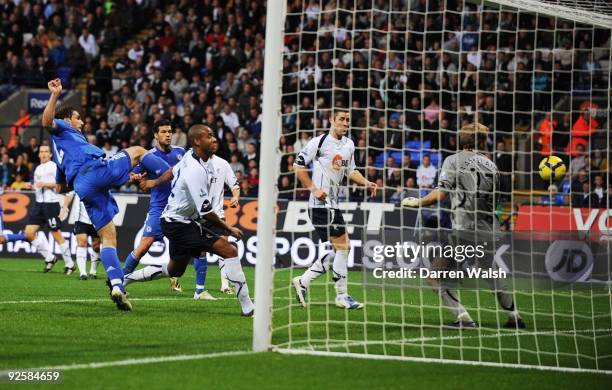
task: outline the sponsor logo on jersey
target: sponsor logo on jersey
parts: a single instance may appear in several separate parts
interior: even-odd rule
[[[332,169],[339,171],[344,167],[348,167],[348,160],[346,160],[342,159],[342,155],[338,154],[337,154],[333,157],[332,162]]]

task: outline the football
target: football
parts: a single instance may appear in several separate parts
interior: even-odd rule
[[[561,158],[554,156],[550,156],[545,158],[540,162],[539,167],[539,173],[541,178],[546,181],[553,180],[561,180],[565,175],[567,169],[566,166]]]

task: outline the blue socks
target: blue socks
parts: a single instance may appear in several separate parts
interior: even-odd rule
[[[123,269],[123,273],[126,275],[132,273],[138,265],[139,263],[139,259],[138,257],[137,259],[132,250],[125,260],[124,268]]]
[[[106,271],[108,277],[113,287],[118,286],[124,292],[123,281],[124,274],[121,268],[120,261],[117,254],[116,248],[112,247],[102,247],[100,251],[100,258],[103,264]]]
[[[26,241],[24,234],[20,233],[16,234],[6,234],[5,237],[7,242],[24,241]]]
[[[155,173],[157,175],[161,175],[165,172],[170,168],[169,164],[164,160],[158,157],[151,153],[146,153],[141,160],[141,165],[145,168],[147,172],[151,173]]]
[[[202,257],[194,259],[194,266],[196,273],[196,293],[201,293],[205,288],[205,283],[207,271],[207,260],[206,256],[202,256]]]

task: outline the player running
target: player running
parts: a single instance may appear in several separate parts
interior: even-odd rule
[[[225,221],[224,206],[224,196],[225,184],[231,189],[232,195],[229,206],[233,209],[239,205],[240,189],[237,178],[228,162],[222,158],[216,155],[218,148],[218,140],[214,137],[212,147],[212,153],[209,162],[212,166],[214,173],[210,187],[210,195],[212,202],[213,211],[218,215],[221,220]],[[207,260],[205,254],[199,258],[194,259],[194,265],[196,272],[196,289],[194,295],[194,299],[215,299],[205,289],[205,285],[207,266]],[[235,292],[230,285],[225,272],[223,258],[218,258],[221,281],[220,291],[226,294],[233,295]],[[213,232],[227,240],[227,231],[212,227]]]
[[[494,162],[481,153],[485,148],[489,128],[477,122],[462,127],[459,133],[459,141],[463,150],[446,158],[443,163],[439,176],[438,187],[421,199],[407,198],[402,201],[402,206],[415,208],[428,206],[442,201],[450,195],[452,228],[457,236],[461,232],[468,232],[481,237],[490,237],[485,241],[494,242],[493,234],[498,228],[495,216],[495,202],[494,198],[498,176],[498,170]],[[464,307],[450,289],[446,288],[443,280],[428,278],[428,282],[456,317],[456,321],[449,326],[455,328],[474,328],[478,326]],[[525,324],[521,318],[512,297],[498,279],[487,279],[491,284],[499,303],[508,313],[508,320],[504,327],[513,328],[525,328]],[[449,270],[458,264],[445,259],[434,259],[431,266],[438,270]]]
[[[58,98],[62,90],[61,80],[55,79],[47,83],[51,94],[42,116],[42,125],[47,127],[51,136],[55,161],[62,179],[72,186],[84,204],[92,223],[101,239],[100,257],[108,276],[112,299],[120,310],[131,310],[132,306],[127,298],[123,284],[123,273],[116,249],[117,245],[116,229],[112,220],[118,211],[118,206],[110,191],[111,188],[120,186],[129,180],[132,168],[141,163],[149,171],[164,171],[170,169],[166,162],[138,146],[130,147],[119,152],[111,158],[106,158],[103,150],[89,143],[80,130],[83,125],[80,115],[74,108],[68,107],[55,110]]]
[[[74,271],[75,267],[71,254],[69,245],[62,235],[61,228],[61,222],[59,218],[60,208],[59,198],[57,192],[58,186],[56,182],[57,166],[51,159],[52,155],[49,146],[44,145],[39,148],[39,157],[41,162],[35,169],[33,173],[35,193],[35,201],[28,213],[28,220],[24,232],[0,237],[0,242],[28,241],[45,259],[45,265],[43,272],[49,272],[57,261],[56,257],[45,239],[36,236],[42,225],[46,225],[51,231],[52,236],[59,246],[65,264],[64,273],[69,276]]]
[[[170,183],[168,182],[151,188],[145,188],[150,190],[150,208],[144,225],[142,237],[139,244],[136,249],[129,254],[125,260],[123,271],[125,275],[132,273],[138,265],[142,256],[147,253],[152,244],[156,241],[164,241],[164,236],[161,229],[160,220],[160,216],[168,201],[168,197],[170,194]],[[147,152],[156,156],[162,159],[171,167],[177,164],[182,158],[185,153],[184,148],[171,145],[171,139],[173,131],[170,121],[163,119],[156,122],[154,126],[154,138],[157,145]],[[144,174],[148,178],[155,179],[165,172],[153,171],[147,169],[140,164],[132,172],[139,176]],[[171,289],[175,291],[182,291],[177,278],[170,278]]]
[[[152,186],[162,183],[172,177],[172,189],[167,205],[162,214],[161,226],[164,234],[170,241],[170,262],[161,266],[149,266],[138,270],[126,276],[126,283],[148,281],[164,277],[178,277],[182,276],[191,258],[200,256],[202,252],[210,252],[224,259],[226,275],[234,287],[241,306],[243,316],[253,316],[254,306],[249,295],[248,285],[239,260],[237,249],[214,231],[220,229],[239,239],[243,236],[242,231],[226,224],[213,210],[213,201],[210,196],[210,187],[214,177],[214,172],[210,159],[213,153],[214,136],[212,130],[204,125],[194,125],[189,129],[188,137],[193,149],[185,154],[184,158],[173,168],[172,175],[165,174],[161,177],[152,181]]]
[[[78,205],[77,216],[74,226],[73,232],[75,235],[77,243],[76,254],[76,262],[80,275],[80,280],[97,279],[97,267],[99,259],[100,245],[100,239],[88,215],[84,204],[80,200],[73,190],[65,196],[64,204],[60,212],[59,217],[62,221],[66,219],[69,213],[70,204],[74,201]],[[92,240],[92,251],[90,252],[91,260],[89,276],[86,271],[86,265],[88,249],[88,239],[90,236]]]
[[[327,272],[331,263],[336,292],[336,306],[346,309],[361,309],[364,305],[351,297],[347,292],[348,260],[350,244],[343,217],[339,207],[339,192],[345,177],[356,184],[364,186],[374,195],[377,188],[376,184],[365,179],[355,166],[354,157],[355,146],[352,140],[346,136],[350,121],[349,112],[342,110],[335,110],[331,122],[330,131],[326,134],[313,138],[299,154],[294,164],[296,175],[304,187],[309,189],[311,194],[309,199],[310,217],[317,233],[322,242],[331,241],[334,250],[321,259],[317,259],[303,275],[293,278],[292,282],[297,298],[304,308],[307,304],[307,290],[313,280]],[[313,161],[313,178],[308,175],[307,166]]]

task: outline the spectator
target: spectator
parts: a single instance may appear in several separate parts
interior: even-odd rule
[[[104,144],[102,148],[102,149],[105,153],[106,157],[109,158],[115,155],[116,154],[118,149],[117,146],[111,144],[111,142],[107,140]]]
[[[10,185],[10,189],[13,191],[21,191],[29,189],[31,189],[31,186],[29,182],[24,181],[24,177],[21,173],[17,173],[15,177],[15,181]]]
[[[240,182],[240,196],[241,198],[245,198],[257,196],[257,193],[250,187],[249,182],[245,179]]]
[[[93,59],[97,58],[99,53],[99,48],[95,37],[90,32],[88,28],[84,27],[81,35],[78,40],[80,45],[84,51],[88,61],[91,63]]]
[[[254,143],[251,142],[251,143],[247,145],[246,153],[244,153],[244,159],[248,161],[247,162],[252,160],[256,162],[259,161],[259,156],[257,153],[257,149]]]
[[[584,146],[580,143],[577,147],[576,153],[570,162],[570,172],[571,176],[575,176],[579,171],[584,169],[588,167],[587,162],[588,164],[588,159],[587,159]]]
[[[590,208],[606,208],[606,195],[604,187],[603,178],[601,175],[595,175],[594,180],[593,187],[590,199]]]
[[[230,166],[233,172],[239,172],[243,173],[245,172],[245,168],[243,163],[239,161],[239,155],[237,154],[234,154],[230,155]]]
[[[501,197],[504,200],[510,200],[511,195],[512,187],[511,179],[513,170],[512,167],[512,159],[511,154],[506,152],[505,143],[503,140],[497,142],[495,155],[494,160],[499,172],[499,178]]]
[[[39,146],[38,138],[35,136],[31,136],[28,145],[26,148],[26,152],[28,156],[28,160],[31,164],[36,165],[40,164],[40,160],[38,156],[39,152]],[[31,171],[33,167],[29,167]]]
[[[184,93],[187,88],[188,88],[189,84],[187,80],[183,77],[183,73],[180,71],[176,71],[174,79],[170,82],[169,87],[178,101],[181,101]]]
[[[254,139],[250,134],[248,130],[242,127],[240,127],[236,130],[238,130],[237,145],[238,149],[241,153],[246,154],[247,152],[247,148],[248,144],[255,144],[255,140]],[[293,152],[293,147],[291,146],[292,150],[291,152],[287,151],[287,153],[289,153]]]
[[[572,206],[576,207],[580,207],[582,203],[582,198],[583,184],[588,182],[586,169],[580,169],[577,175],[572,180],[570,189],[572,196],[571,200],[572,202]]]
[[[15,161],[14,167],[15,175],[19,174],[24,179],[22,180],[28,181],[30,177],[30,170],[25,159],[24,158],[25,155],[27,159],[27,155],[25,152],[24,154],[20,154],[16,157],[14,161]]]
[[[580,192],[577,196],[578,203],[578,207],[585,208],[591,208],[591,199],[590,184],[588,181],[584,181],[586,182],[582,183],[582,187]]]
[[[285,175],[280,178],[278,186],[279,196],[279,198],[284,199],[293,199],[293,192],[294,188],[290,181],[288,176]]]
[[[122,122],[114,127],[112,134],[113,142],[115,146],[121,146],[124,142],[128,144],[134,132],[134,126],[131,124],[129,115],[124,115],[122,118]]]
[[[172,135],[171,141],[172,145],[177,146],[184,148],[186,148],[188,143],[187,136],[183,130],[179,128],[175,129],[173,134]]]
[[[240,125],[239,116],[235,113],[230,105],[226,103],[223,107],[223,111],[220,115],[223,120],[225,126],[227,126],[236,135],[236,130]]]
[[[96,138],[96,146],[101,147],[107,143],[111,143],[112,141],[112,133],[106,121],[102,121],[104,122],[101,122],[100,127],[96,132],[95,134]]]
[[[437,169],[431,163],[430,155],[426,154],[422,158],[422,163],[417,169],[417,184],[419,188],[424,189],[429,188],[433,188],[434,182],[437,175]]]
[[[5,187],[9,186],[14,180],[15,175],[14,172],[14,166],[10,160],[9,154],[4,153],[0,161],[0,184]]]
[[[27,153],[27,149],[21,142],[21,136],[16,134],[13,138],[12,148],[10,144],[9,149],[9,150],[11,158],[14,160],[20,155],[24,153]]]
[[[541,204],[547,205],[551,205],[560,206],[564,205],[564,194],[559,194],[557,185],[551,184],[548,188],[548,194],[541,197]]]

